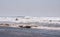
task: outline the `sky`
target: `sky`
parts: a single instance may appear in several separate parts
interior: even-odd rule
[[[0,16],[33,16],[46,17],[60,17],[60,0],[0,0]]]

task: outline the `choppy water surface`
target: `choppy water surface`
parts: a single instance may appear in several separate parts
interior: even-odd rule
[[[14,28],[4,27],[0,27],[0,37],[60,37],[60,31],[58,30],[47,30],[39,29],[40,30],[36,29],[22,28]]]

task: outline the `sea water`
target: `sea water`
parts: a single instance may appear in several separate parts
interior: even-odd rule
[[[5,27],[0,27],[0,37],[60,37],[60,30],[52,30],[40,29],[36,29],[24,28],[17,28]]]

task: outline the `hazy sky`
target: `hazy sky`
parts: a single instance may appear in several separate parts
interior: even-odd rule
[[[56,17],[54,16],[59,17],[60,17],[60,0],[0,0],[0,16],[36,16],[45,17],[49,16],[52,17],[50,16],[54,17],[52,16]]]

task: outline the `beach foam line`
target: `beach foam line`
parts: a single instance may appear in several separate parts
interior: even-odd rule
[[[45,27],[45,26],[36,26],[34,25],[34,26],[31,26],[31,25],[21,25],[22,27],[19,27],[20,25],[14,25],[14,24],[10,26],[10,25],[8,26],[6,24],[5,25],[0,25],[0,26],[2,26],[2,27],[27,28],[29,27],[33,29],[47,29],[47,30],[60,30],[60,27]],[[6,26],[5,26],[6,25]]]
[[[42,29],[53,30],[60,30],[60,27],[46,27],[40,26],[38,27],[32,27],[30,28],[37,29]]]

